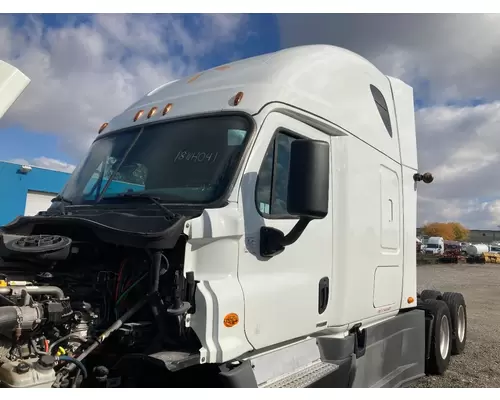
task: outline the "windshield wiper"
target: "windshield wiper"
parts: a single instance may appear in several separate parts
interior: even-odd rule
[[[107,197],[103,197],[103,199],[129,198],[136,199],[145,199],[149,200],[160,208],[164,212],[166,216],[173,219],[178,218],[178,214],[175,213],[170,210],[161,203],[161,199],[158,197],[150,195],[146,193],[129,192],[125,192],[114,196]]]

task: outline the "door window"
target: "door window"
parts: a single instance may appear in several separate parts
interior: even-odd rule
[[[276,218],[280,217],[285,218],[290,216],[287,210],[287,202],[288,180],[290,168],[290,163],[291,143],[297,138],[285,132],[278,132],[275,136],[268,149],[258,174],[256,189],[256,201],[259,212],[264,216]]]

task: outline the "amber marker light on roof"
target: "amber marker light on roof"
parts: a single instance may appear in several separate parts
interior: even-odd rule
[[[162,115],[166,115],[171,109],[173,105],[172,103],[168,103],[163,110]]]
[[[135,122],[142,117],[142,116],[144,112],[145,111],[141,110],[137,112],[135,116],[133,121]]]
[[[106,122],[102,124],[98,131],[98,134],[100,134],[109,124]]]
[[[244,93],[242,92],[238,92],[235,96],[233,101],[233,105],[236,106],[240,103],[243,97]]]
[[[157,111],[157,107],[152,107],[147,116],[148,119],[155,115]]]
[[[195,75],[188,80],[187,83],[191,83],[197,80],[202,74],[203,73],[199,73]]]

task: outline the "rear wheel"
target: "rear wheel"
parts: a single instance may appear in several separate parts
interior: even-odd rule
[[[429,312],[433,317],[433,323],[431,327],[430,338],[431,341],[429,358],[426,362],[426,374],[442,375],[447,369],[451,358],[452,336],[452,328],[450,311],[446,303],[441,300],[430,299],[422,303],[421,307]]]
[[[441,299],[442,294],[440,291],[434,290],[423,290],[420,294],[420,298],[422,301],[431,300]]]
[[[446,303],[450,311],[452,330],[452,354],[455,355],[461,354],[464,350],[467,336],[467,314],[465,300],[461,293],[451,292],[445,292],[442,297],[444,302]]]

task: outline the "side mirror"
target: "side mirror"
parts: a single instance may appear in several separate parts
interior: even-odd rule
[[[285,247],[295,243],[312,220],[324,218],[328,213],[330,177],[330,162],[329,143],[324,141],[297,139],[291,143],[290,166],[287,199],[287,210],[290,215],[299,217],[298,222],[286,236],[281,230],[270,227],[261,227],[260,243],[261,256],[268,258],[275,256],[284,251]]]
[[[313,219],[323,219],[328,213],[330,174],[330,162],[329,145],[326,141],[312,140],[305,140],[299,139],[292,142],[291,146],[290,165],[290,169],[288,183],[288,205],[287,209],[288,213],[295,216]]]

